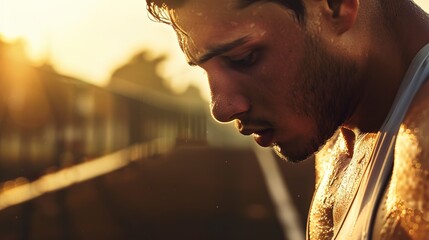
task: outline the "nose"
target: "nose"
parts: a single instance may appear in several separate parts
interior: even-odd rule
[[[242,119],[246,113],[250,111],[251,107],[248,92],[249,88],[247,84],[249,83],[248,79],[243,75],[228,69],[214,61],[211,63],[207,63],[206,69],[209,85],[211,92],[211,104],[210,104],[212,115],[217,121],[225,123],[238,119]]]
[[[213,116],[217,121],[226,123],[234,120],[243,117],[244,114],[250,110],[250,105],[248,100],[241,94],[232,92],[230,88],[230,91],[220,94],[212,94],[211,105],[211,111]]]

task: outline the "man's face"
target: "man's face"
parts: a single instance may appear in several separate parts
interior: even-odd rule
[[[201,67],[206,70],[211,91],[211,106],[213,116],[222,123],[235,120],[240,133],[247,135],[252,134],[258,144],[265,147],[273,146],[277,153],[291,161],[303,160],[318,150],[345,120],[349,113],[351,99],[356,80],[351,78],[356,76],[355,65],[343,57],[329,52],[316,33],[308,31],[304,25],[297,22],[292,11],[274,3],[257,3],[239,10],[235,6],[236,0],[224,0],[191,0],[185,6],[175,11],[174,15],[176,23],[186,34],[185,52]]]

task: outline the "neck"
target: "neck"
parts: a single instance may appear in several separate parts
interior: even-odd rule
[[[402,1],[395,6],[385,10],[385,15],[380,17],[384,20],[375,19],[378,23],[374,22],[372,26],[379,26],[381,27],[375,28],[371,37],[371,45],[364,71],[362,91],[361,99],[353,115],[344,125],[351,129],[358,129],[359,132],[377,132],[384,122],[393,102],[399,87],[410,64],[417,52],[425,45],[429,42],[429,17],[413,3],[408,1]],[[380,26],[380,22],[386,23]]]

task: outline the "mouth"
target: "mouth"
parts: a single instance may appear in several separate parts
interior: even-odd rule
[[[252,135],[254,139],[257,144],[263,147],[268,147],[272,145],[273,145],[274,139],[274,132],[275,134],[274,128],[266,126],[261,126],[249,125],[245,126],[240,122],[236,122],[236,125],[240,133],[244,135]]]

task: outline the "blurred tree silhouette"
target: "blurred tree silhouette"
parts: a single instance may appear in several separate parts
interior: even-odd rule
[[[145,50],[132,57],[130,61],[113,72],[111,79],[110,84],[111,85],[117,84],[117,82],[124,81],[131,82],[140,86],[144,88],[158,91],[166,93],[172,93],[172,91],[164,85],[164,80],[156,71],[157,66],[165,60],[167,56],[163,55],[152,59],[148,56],[148,51]]]

